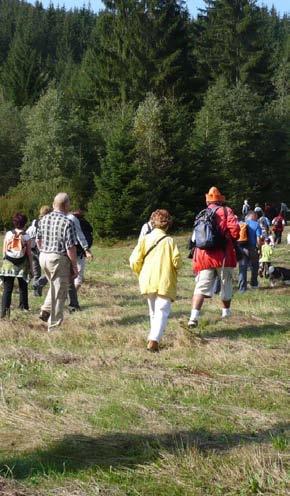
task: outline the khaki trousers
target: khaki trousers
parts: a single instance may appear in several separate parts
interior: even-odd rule
[[[67,256],[51,253],[40,253],[40,264],[49,282],[50,286],[44,303],[41,308],[42,310],[50,313],[50,317],[48,321],[48,330],[52,330],[62,323],[65,303],[67,296],[70,279],[70,270],[71,266],[69,258]]]

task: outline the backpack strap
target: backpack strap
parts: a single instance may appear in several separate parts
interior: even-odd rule
[[[149,223],[148,221],[146,225],[147,225],[147,230],[146,235],[151,233],[152,231],[152,229]]]
[[[145,260],[145,259],[153,249],[157,247],[157,246],[161,241],[167,237],[169,236],[167,234],[163,236],[156,241],[149,249],[144,256],[143,261]]]

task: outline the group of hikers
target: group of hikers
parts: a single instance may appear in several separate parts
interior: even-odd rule
[[[67,193],[59,193],[54,200],[52,209],[48,206],[41,207],[39,218],[34,220],[26,231],[27,216],[20,213],[15,214],[12,220],[14,228],[6,233],[3,245],[3,263],[0,269],[0,276],[3,282],[3,290],[1,310],[1,318],[9,317],[13,289],[15,278],[18,278],[19,290],[19,308],[25,311],[29,310],[28,295],[28,283],[31,276],[33,277],[33,287],[35,296],[41,296],[44,285],[49,284],[49,288],[39,316],[42,321],[47,322],[49,331],[61,325],[63,318],[65,303],[69,297],[68,309],[72,312],[80,309],[77,293],[83,282],[86,259],[92,259],[90,248],[93,241],[93,231],[91,225],[84,219],[81,211],[70,212],[70,201]]]
[[[33,275],[33,288],[35,296],[41,296],[44,285],[49,284],[49,288],[38,318],[47,323],[48,331],[52,331],[62,324],[66,301],[71,312],[79,310],[78,291],[83,282],[86,259],[92,259],[91,247],[93,240],[92,226],[86,221],[80,211],[70,212],[70,201],[67,193],[59,193],[54,200],[52,209],[48,206],[41,207],[39,216],[26,230],[27,216],[18,212],[13,218],[13,229],[6,233],[3,245],[3,263],[0,269],[0,276],[3,282],[3,290],[1,310],[1,318],[9,317],[14,281],[18,278],[19,288],[19,308],[25,311],[29,309],[28,298],[28,287],[29,277]],[[230,317],[233,292],[233,270],[239,263],[239,292],[248,290],[247,279],[248,268],[252,271],[250,284],[253,289],[258,288],[258,276],[267,277],[274,245],[280,243],[286,219],[285,206],[272,217],[257,204],[252,211],[246,199],[244,203],[240,220],[226,204],[225,198],[216,187],[211,187],[205,196],[206,208],[196,216],[193,232],[190,242],[190,255],[195,281],[195,286],[188,325],[190,329],[197,327],[204,300],[212,297],[216,293],[220,293],[222,309],[221,314],[222,319]],[[180,253],[175,241],[168,233],[172,223],[172,217],[167,210],[159,209],[152,213],[149,221],[142,227],[138,241],[130,257],[130,267],[138,277],[141,294],[147,298],[149,310],[150,328],[147,343],[147,350],[154,352],[159,351],[159,344],[165,330],[177,289],[177,275],[182,263]]]

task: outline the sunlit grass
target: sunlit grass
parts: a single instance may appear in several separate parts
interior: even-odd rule
[[[289,382],[287,384],[290,288],[281,286],[271,289],[264,279],[259,291],[236,294],[233,301],[233,317],[226,322],[221,322],[218,297],[205,303],[201,320],[201,337],[193,337],[185,330],[194,283],[191,273],[190,261],[186,259],[186,235],[176,238],[184,256],[184,264],[179,280],[179,292],[159,355],[146,353],[148,326],[147,306],[139,294],[137,280],[128,267],[128,257],[134,244],[129,241],[110,247],[98,246],[94,248],[95,259],[87,268],[87,280],[81,291],[80,298],[83,311],[72,316],[67,313],[61,330],[49,334],[36,316],[41,302],[30,293],[31,313],[25,315],[13,308],[10,321],[0,321],[0,380],[0,495],[89,495],[244,496],[258,494],[283,496],[287,494],[286,477],[288,444],[287,431]],[[285,244],[275,250],[274,260],[290,268],[290,251]],[[18,295],[14,294],[16,308]]]

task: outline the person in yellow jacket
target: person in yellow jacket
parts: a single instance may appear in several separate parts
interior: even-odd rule
[[[159,209],[152,213],[151,220],[154,229],[148,234],[138,241],[137,245],[130,256],[130,266],[133,271],[139,278],[139,283],[141,294],[147,296],[150,320],[150,330],[147,349],[150,351],[158,351],[160,340],[164,333],[171,308],[171,302],[175,300],[176,296],[177,282],[177,272],[181,265],[181,259],[179,251],[175,242],[172,238],[168,236],[167,232],[172,224],[172,218],[168,211]]]

